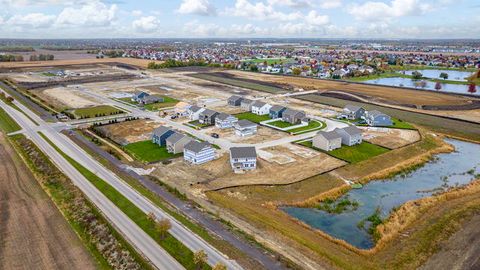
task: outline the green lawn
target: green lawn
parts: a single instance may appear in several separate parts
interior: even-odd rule
[[[407,129],[416,130],[416,128],[407,122],[404,122],[403,120],[395,118],[391,118],[393,123],[393,127],[392,125],[391,128],[403,129]]]
[[[78,120],[78,118],[90,118],[97,117],[106,116],[123,113],[124,111],[121,110],[117,108],[107,105],[101,105],[93,107],[76,109],[72,112]]]
[[[326,123],[322,122],[323,121],[311,120],[307,126],[297,128],[289,130],[287,131],[294,134],[300,134],[309,132],[322,129],[326,126]]]
[[[165,101],[151,104],[144,105],[144,108],[151,111],[155,111],[164,108],[172,107],[176,105],[179,101],[179,100],[166,96],[160,96],[165,99],[163,100]]]
[[[21,128],[1,107],[0,109],[0,129],[4,131],[5,133],[9,133],[21,130]]]
[[[166,237],[162,240],[160,233],[156,230],[154,222],[148,219],[148,215],[140,209],[113,187],[66,154],[50,141],[44,134],[40,133],[43,138],[48,142],[74,167],[123,212],[162,247],[183,266],[187,269],[198,269],[193,260],[193,252],[190,250],[170,234],[168,233]],[[209,265],[204,265],[202,269],[211,269]]]
[[[234,115],[236,117],[240,120],[248,120],[255,123],[259,123],[266,120],[270,120],[270,119],[269,115],[257,115],[253,113],[249,112],[245,112],[243,113],[242,113]]]
[[[214,125],[212,124],[203,124],[198,121],[199,120],[196,120],[188,122],[188,124],[192,125],[199,128],[203,128],[208,127]]]
[[[294,125],[288,122],[286,122],[282,120],[277,120],[279,121],[270,122],[267,124],[280,128],[285,128],[289,127],[294,126]]]
[[[127,153],[136,159],[142,162],[146,163],[150,163],[159,161],[171,158],[173,158],[183,155],[181,154],[175,154],[168,153],[166,147],[161,147],[149,140],[129,144],[124,147]]]
[[[126,103],[134,105],[138,105],[138,103],[134,101],[131,101],[133,100],[129,97],[124,97],[126,98],[120,98],[117,100],[124,102],[122,103]]]
[[[366,142],[365,141],[358,145],[350,146],[344,146],[343,144],[341,148],[330,151],[326,151],[320,150],[312,146],[312,141],[309,141],[300,143],[300,144],[316,150],[324,152],[330,155],[339,159],[344,160],[350,163],[357,163],[368,159],[375,156],[385,153],[389,151],[389,149],[376,145]]]

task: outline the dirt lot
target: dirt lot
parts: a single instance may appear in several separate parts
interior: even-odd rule
[[[5,141],[4,137],[0,133],[0,247],[0,269],[96,269],[96,264],[77,236],[25,166],[16,158],[16,154]]]
[[[220,137],[228,140],[232,142],[245,143],[251,143],[249,144],[259,143],[279,139],[284,137],[289,136],[287,133],[279,131],[267,127],[259,126],[257,128],[257,134],[250,136],[242,137],[235,135],[234,129],[231,128],[227,129],[221,129],[214,127],[212,127],[205,129],[205,132],[210,133],[219,133]]]
[[[136,120],[132,121],[127,121],[115,124],[108,125],[97,128],[104,131],[106,136],[117,143],[121,145],[125,145],[127,144],[150,139],[151,134],[154,129],[160,125],[152,121],[142,120]]]
[[[202,165],[186,165],[182,159],[178,159],[171,164],[167,165],[158,165],[153,174],[163,181],[175,186],[182,190],[189,188],[191,184],[202,183],[195,188],[202,189],[215,189],[233,186],[283,184],[296,182],[304,179],[341,166],[346,163],[322,153],[319,153],[303,147],[294,145],[287,145],[264,149],[258,152],[259,157],[257,161],[257,169],[253,171],[242,174],[235,174],[232,170],[229,161],[229,154],[223,154],[220,158]],[[266,161],[267,157],[270,161]]]
[[[128,58],[105,58],[103,59],[71,59],[65,60],[43,61],[38,61],[30,62],[32,61],[18,62],[6,62],[0,63],[0,68],[15,68],[38,67],[53,67],[74,65],[91,64],[119,63],[124,64],[136,66],[142,68],[146,68],[151,61],[151,60],[140,59]],[[156,61],[157,63],[161,63],[161,61]]]
[[[100,105],[100,104],[93,99],[86,96],[71,88],[65,87],[57,87],[38,91],[31,91],[51,105],[58,109],[67,108],[71,109],[72,108],[78,109],[79,108],[83,108]]]
[[[364,140],[374,144],[382,146],[391,149],[396,149],[418,141],[421,139],[419,132],[415,130],[395,129],[373,128],[362,128],[363,132]]]

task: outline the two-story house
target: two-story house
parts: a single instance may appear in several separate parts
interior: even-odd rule
[[[231,148],[230,149],[230,160],[231,166],[234,171],[253,170],[256,168],[257,158],[255,147],[233,147]]]

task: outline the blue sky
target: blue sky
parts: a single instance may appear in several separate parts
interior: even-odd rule
[[[480,2],[476,0],[264,0],[260,1],[254,0],[145,0],[141,1],[125,0],[0,0],[0,38],[157,38],[226,37],[230,38],[243,37],[299,37],[322,38],[480,38]]]

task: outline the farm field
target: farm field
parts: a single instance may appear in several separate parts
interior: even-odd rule
[[[259,82],[253,82],[245,80],[234,78],[230,78],[212,73],[205,74],[201,73],[190,75],[195,78],[196,78],[215,82],[230,85],[249,89],[264,92],[275,94],[282,93],[286,91],[281,88],[276,86],[263,84]]]
[[[147,68],[148,64],[153,61],[149,60],[130,58],[104,58],[102,59],[68,59],[48,61],[35,61],[13,62],[4,62],[0,63],[0,68],[17,68],[40,67],[51,67],[75,65],[107,64],[119,63],[136,66],[140,68]],[[156,61],[156,63],[161,63],[161,61]]]
[[[127,152],[136,159],[142,162],[147,163],[151,163],[156,162],[167,159],[178,157],[183,154],[174,154],[168,153],[166,147],[161,147],[150,140],[128,144],[124,148]]]
[[[103,116],[107,116],[117,114],[123,113],[123,111],[114,107],[106,105],[99,105],[99,106],[84,108],[76,109],[72,112],[75,116],[77,118],[91,118]]]
[[[0,234],[1,244],[0,269],[98,269],[96,263],[73,230],[27,168],[20,160],[3,135],[0,133],[0,190],[1,212]]]

